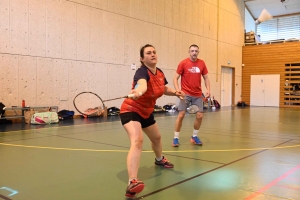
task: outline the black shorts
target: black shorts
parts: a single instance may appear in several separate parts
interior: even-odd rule
[[[142,128],[146,128],[156,123],[156,120],[155,122],[154,117],[152,113],[148,118],[145,119],[141,117],[138,113],[132,112],[127,112],[125,113],[121,113],[120,116],[122,125],[126,124],[131,121],[136,121],[140,122],[140,123],[142,127]]]

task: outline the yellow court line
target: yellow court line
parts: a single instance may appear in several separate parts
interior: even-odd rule
[[[128,152],[128,150],[110,150],[90,149],[86,149],[66,148],[53,147],[41,146],[33,146],[23,145],[4,143],[0,143],[0,145],[7,146],[20,147],[27,148],[44,149],[57,150],[76,151],[98,152]],[[203,152],[224,152],[243,151],[250,151],[267,150],[280,149],[293,148],[300,147],[300,145],[294,145],[292,146],[273,147],[267,148],[262,148],[242,149],[235,149],[215,150],[186,150],[180,151],[182,150],[176,151],[162,151],[165,153],[184,153]],[[150,150],[146,150],[141,152],[147,153],[151,153],[154,151]]]

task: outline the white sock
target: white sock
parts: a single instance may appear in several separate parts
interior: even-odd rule
[[[163,158],[163,156],[162,156],[158,158],[156,157],[157,162],[158,161],[161,161]]]
[[[174,134],[174,138],[179,138],[179,133],[181,132],[175,132]]]
[[[196,137],[198,134],[199,130],[195,130],[194,128],[193,133],[193,137]]]

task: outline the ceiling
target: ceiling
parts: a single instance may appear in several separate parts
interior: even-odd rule
[[[245,4],[246,7],[254,19],[257,19],[261,13],[263,9],[265,9],[274,17],[290,16],[291,15],[300,14],[300,0],[244,0]]]

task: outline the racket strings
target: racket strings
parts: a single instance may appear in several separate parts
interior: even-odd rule
[[[73,101],[74,106],[79,113],[85,117],[88,117],[99,116],[103,115],[105,110],[105,106],[102,100],[97,94],[90,92],[82,92],[75,97]]]

